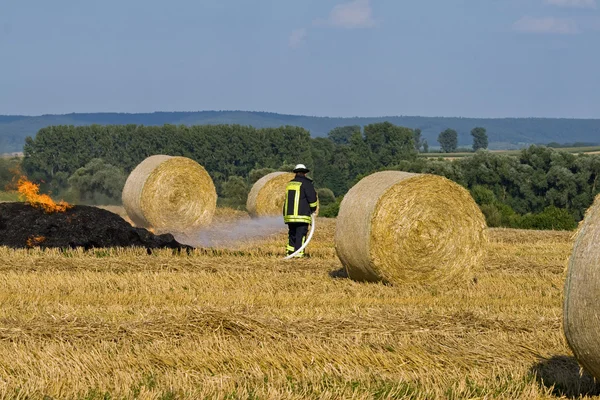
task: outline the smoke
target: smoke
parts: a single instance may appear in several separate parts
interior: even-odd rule
[[[282,217],[278,216],[262,217],[255,219],[247,219],[215,224],[196,232],[183,234],[178,234],[174,235],[176,240],[181,243],[195,247],[205,247],[234,248],[246,242],[267,237],[271,235],[283,232],[285,228]]]

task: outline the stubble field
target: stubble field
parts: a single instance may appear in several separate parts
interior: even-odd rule
[[[149,255],[143,250],[57,251],[0,249],[0,398],[67,398],[100,399],[141,398],[170,399],[180,398],[275,399],[285,398],[362,399],[408,398],[412,399],[515,398],[534,399],[598,395],[600,390],[588,375],[581,375],[562,333],[562,296],[566,263],[570,253],[572,233],[490,230],[490,250],[483,268],[462,285],[442,286],[361,284],[339,276],[341,266],[335,254],[333,239],[335,220],[320,219],[308,260],[283,261],[285,233],[258,241],[244,243],[232,249],[198,250],[188,255],[162,250]]]

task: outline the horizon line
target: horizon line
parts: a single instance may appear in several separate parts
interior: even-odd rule
[[[577,117],[549,117],[545,116],[517,117],[511,117],[507,116],[501,117],[476,117],[454,116],[448,116],[440,115],[436,116],[418,115],[401,115],[361,116],[323,116],[303,114],[290,114],[271,111],[235,110],[197,110],[195,111],[159,111],[137,112],[110,111],[88,112],[53,113],[37,114],[0,114],[0,117],[22,117],[26,118],[47,117],[52,117],[87,114],[106,114],[129,115],[169,114],[170,113],[194,114],[203,113],[239,113],[272,114],[291,117],[322,118],[323,119],[370,119],[393,118],[437,118],[460,119],[488,119],[492,120],[507,119],[561,119],[584,120],[600,120],[600,117],[596,118],[589,117],[585,118]]]

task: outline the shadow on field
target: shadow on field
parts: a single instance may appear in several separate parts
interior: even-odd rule
[[[348,274],[345,268],[343,266],[341,269],[335,270],[329,272],[329,276],[332,278],[349,278]]]
[[[579,398],[583,396],[595,396],[600,395],[600,386],[591,375],[581,370],[577,361],[574,357],[566,356],[555,356],[548,359],[544,359],[531,368],[531,372],[535,374],[537,382],[544,387],[551,390],[551,393],[556,396],[571,398]]]

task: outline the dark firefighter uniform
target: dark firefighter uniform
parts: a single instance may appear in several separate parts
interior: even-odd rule
[[[304,176],[297,174],[295,178],[287,184],[285,202],[283,211],[284,221],[288,226],[289,229],[287,251],[287,255],[292,254],[303,245],[308,231],[308,227],[311,222],[311,214],[317,209],[318,203],[317,194],[314,188],[312,180]],[[300,252],[296,257],[303,257],[305,252]]]

